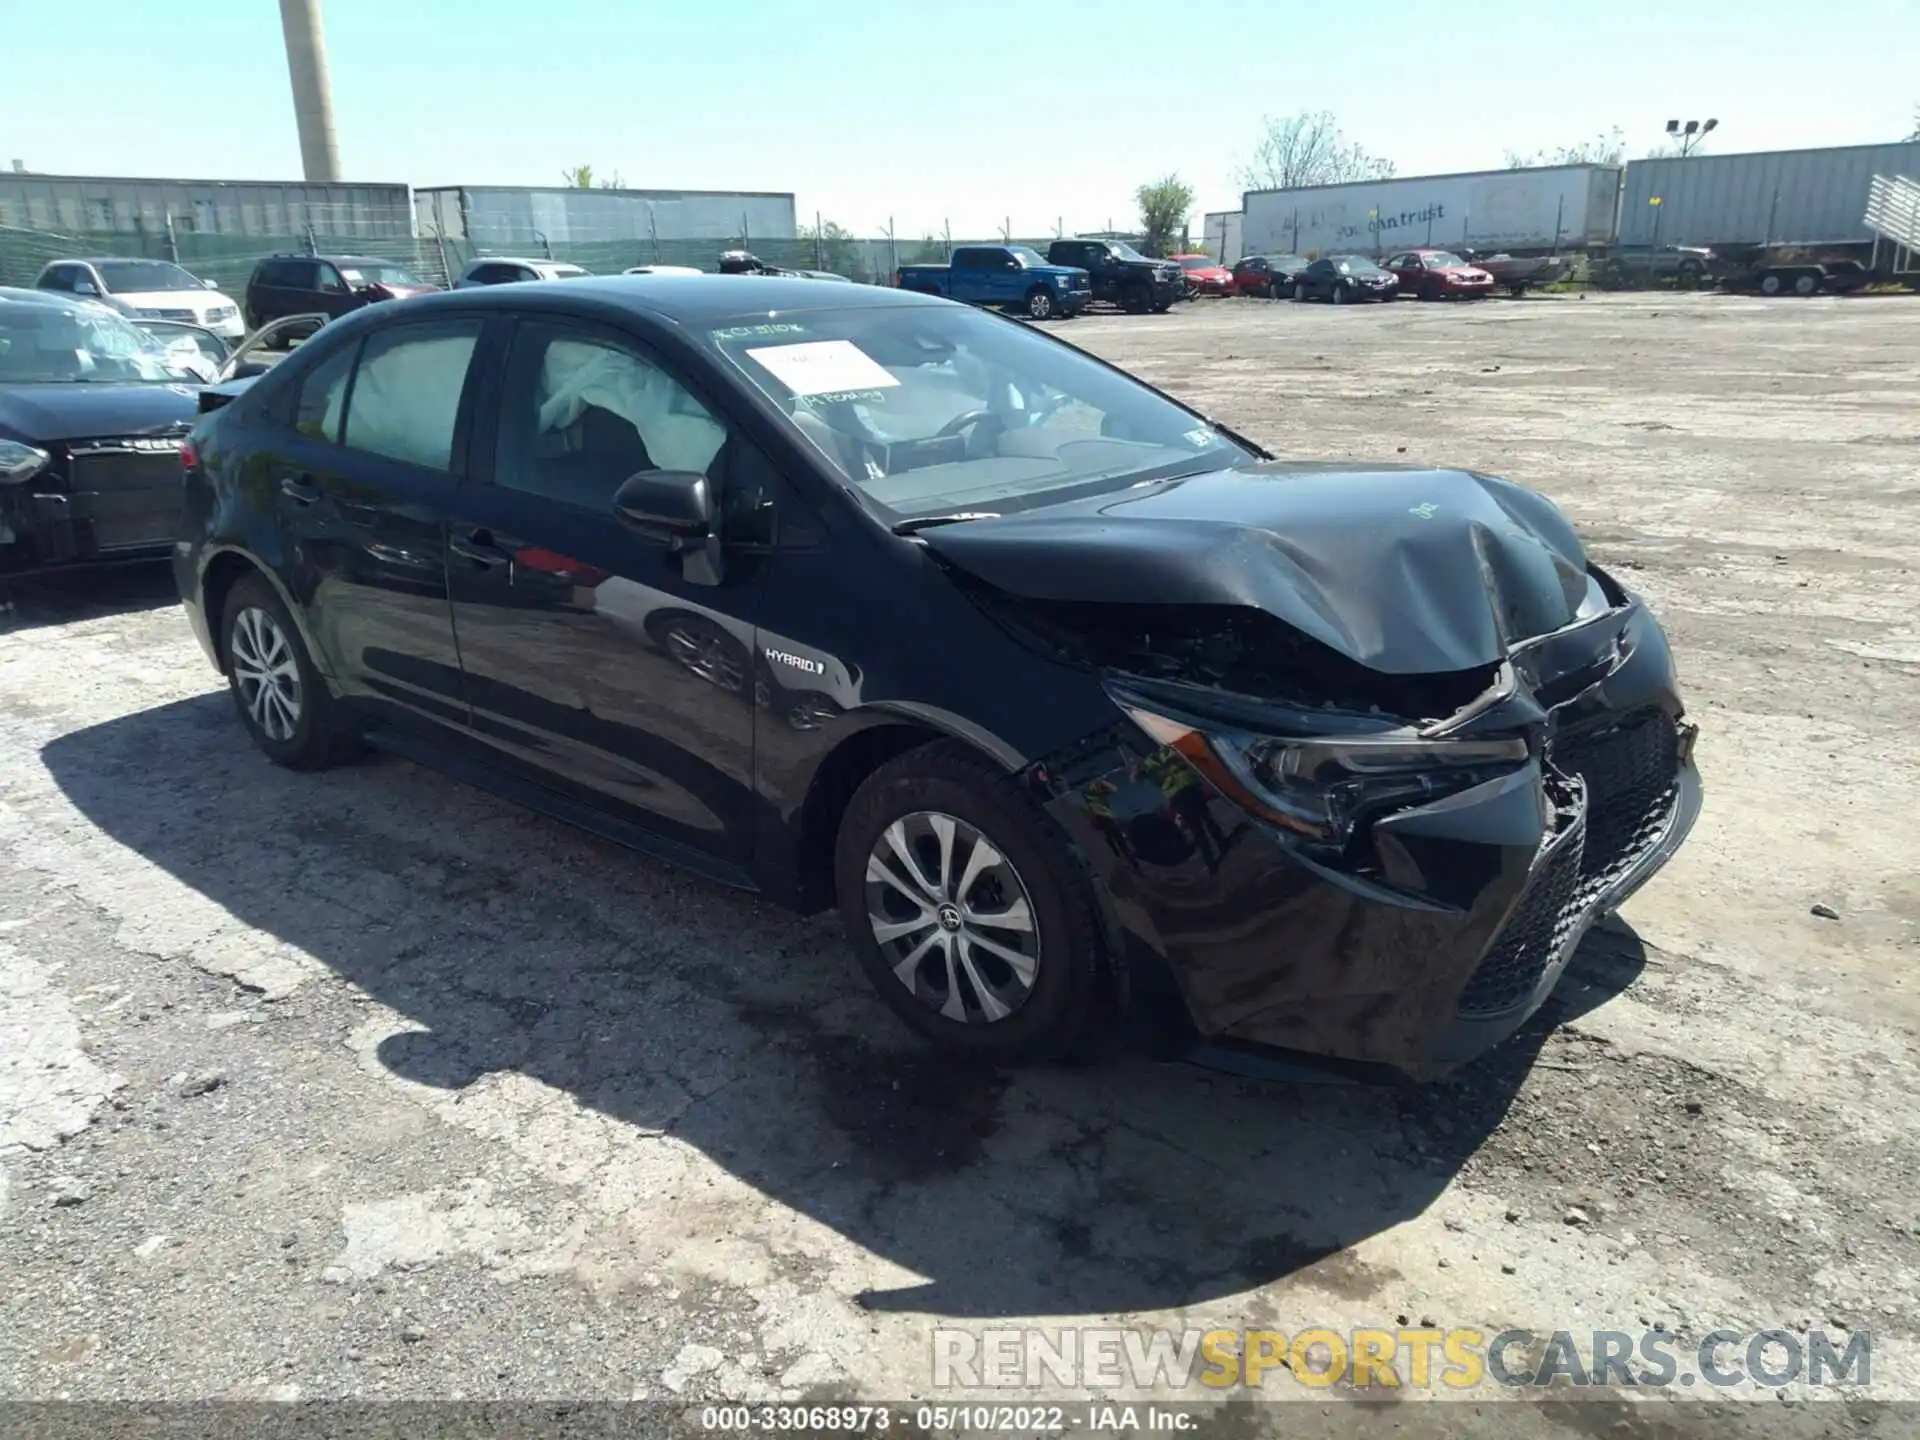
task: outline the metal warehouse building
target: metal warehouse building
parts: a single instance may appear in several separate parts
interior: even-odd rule
[[[1875,237],[1862,221],[1875,175],[1920,180],[1920,142],[1635,161],[1628,165],[1618,224],[1622,244],[1676,243],[1708,246],[1752,244],[1844,244],[1868,242]]]
[[[322,184],[56,175],[0,171],[0,228],[76,235],[149,233],[206,234],[298,237],[311,228],[316,237],[403,238],[412,235],[413,215],[408,186],[379,184]]]
[[[796,235],[795,201],[792,193],[662,190],[450,186],[416,189],[414,197],[419,232],[497,249],[626,240],[793,240]]]

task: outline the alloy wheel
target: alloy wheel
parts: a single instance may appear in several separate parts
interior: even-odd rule
[[[743,671],[732,640],[723,633],[681,624],[669,627],[665,634],[668,648],[675,660],[696,675],[724,691],[733,692],[742,689]]]
[[[896,979],[923,1005],[951,1021],[964,1024],[990,1024],[1012,1015],[1031,995],[1041,958],[1034,910],[1027,889],[1010,860],[972,824],[942,811],[914,811],[891,822],[874,843],[866,864],[866,904],[873,935]]]
[[[1028,307],[1028,317],[1038,320],[1050,318],[1053,308],[1052,299],[1049,293],[1044,290],[1036,290],[1029,296]]]
[[[274,616],[262,608],[246,607],[235,616],[229,643],[230,665],[243,705],[256,726],[271,740],[283,743],[292,739],[301,719],[303,696],[298,665],[291,643]]]

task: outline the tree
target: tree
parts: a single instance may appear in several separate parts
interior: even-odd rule
[[[1620,128],[1616,127],[1591,141],[1525,153],[1508,150],[1504,155],[1508,168],[1526,168],[1542,166],[1588,164],[1617,165],[1623,160],[1625,153],[1625,137]]]
[[[1264,132],[1248,162],[1238,172],[1245,189],[1284,189],[1391,177],[1396,172],[1392,161],[1369,154],[1360,145],[1347,143],[1331,112],[1302,112],[1281,120],[1264,119]]]
[[[1906,138],[1907,143],[1920,143],[1920,107],[1916,107],[1912,130]]]
[[[617,170],[610,179],[595,180],[593,168],[590,164],[583,164],[563,169],[561,173],[567,185],[571,188],[592,189],[590,188],[613,189],[624,188],[624,181]]]
[[[801,225],[797,230],[797,251],[801,268],[820,268],[851,278],[864,280],[867,276],[855,236],[836,222],[825,220],[817,228]]]
[[[1166,254],[1170,241],[1177,235],[1184,235],[1194,202],[1194,189],[1175,174],[1140,186],[1136,192],[1144,233],[1143,249],[1150,255]]]

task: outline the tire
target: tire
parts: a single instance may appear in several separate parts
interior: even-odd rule
[[[1131,285],[1123,294],[1122,301],[1124,307],[1129,313],[1142,314],[1150,312],[1153,302],[1151,292],[1145,285]]]
[[[1509,294],[1514,298],[1524,298],[1528,287],[1524,284],[1513,284],[1508,287]]]
[[[1347,286],[1337,283],[1332,289],[1332,300],[1335,305],[1342,305],[1349,303],[1352,298]]]
[[[1780,275],[1773,273],[1767,273],[1760,278],[1759,289],[1761,294],[1769,296],[1775,296],[1781,293],[1785,286],[1783,279]]]
[[[1677,282],[1679,286],[1687,288],[1697,287],[1702,281],[1704,274],[1704,267],[1697,261],[1689,261],[1680,263],[1677,273]]]
[[[274,763],[296,770],[318,770],[340,762],[358,749],[358,737],[346,723],[339,704],[314,666],[299,631],[282,601],[265,579],[255,574],[239,580],[227,594],[222,613],[222,654],[226,662],[230,690],[242,723],[255,743]]]
[[[1152,308],[1153,313],[1162,314],[1170,310],[1175,300],[1170,299],[1163,302],[1157,302],[1153,303]]]
[[[907,752],[877,769],[855,793],[835,837],[835,879],[839,909],[862,968],[884,1002],[913,1029],[948,1054],[969,1059],[1014,1062],[1051,1059],[1082,1051],[1111,1024],[1105,940],[1088,877],[1034,801],[993,763],[957,743],[941,741]],[[968,913],[1027,918],[1027,927],[968,924]],[[993,856],[960,896],[952,892],[971,870],[981,841]],[[889,835],[918,861],[918,874],[909,874]],[[948,834],[945,875],[940,863],[942,829]]]
[[[1795,277],[1793,284],[1794,294],[1803,297],[1808,297],[1817,293],[1820,288],[1820,278],[1817,274],[1807,273]]]
[[[1055,309],[1051,292],[1044,286],[1036,285],[1027,293],[1024,312],[1027,318],[1034,320],[1046,320],[1053,317]]]
[[[1293,300],[1303,304],[1309,300],[1308,286],[1303,282],[1297,281],[1293,288]]]

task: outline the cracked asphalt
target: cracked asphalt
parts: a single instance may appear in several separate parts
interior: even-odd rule
[[[1508,475],[1552,494],[1671,629],[1700,738],[1708,808],[1682,855],[1584,948],[1547,1012],[1509,1045],[1452,1082],[1418,1091],[1263,1083],[1124,1055],[1091,1068],[977,1072],[931,1056],[869,997],[831,917],[800,921],[393,759],[307,776],[277,770],[249,746],[160,575],[134,572],[17,590],[0,621],[0,1398],[911,1398],[931,1395],[934,1326],[1481,1327],[1871,1330],[1874,1396],[1920,1398],[1920,1128],[1914,1035],[1920,1015],[1920,541],[1920,301],[1623,296],[1340,309],[1233,300],[1058,328],[1285,454],[1456,462]]]

